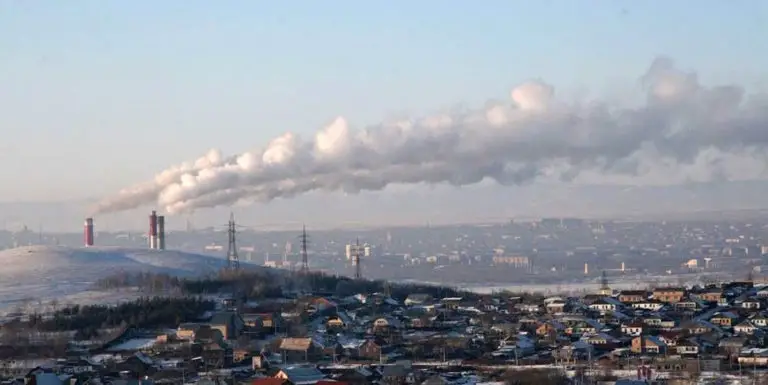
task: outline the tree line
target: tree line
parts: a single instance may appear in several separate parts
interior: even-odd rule
[[[143,328],[176,327],[179,323],[195,321],[207,311],[213,310],[216,306],[213,302],[197,297],[172,298],[164,297],[143,297],[131,302],[122,303],[116,306],[98,305],[91,305],[85,306],[75,305],[55,311],[52,317],[43,317],[38,314],[31,315],[25,326],[41,331],[62,331],[77,330],[81,338],[96,336],[98,330],[127,326]]]
[[[262,269],[244,269],[236,271],[223,270],[215,274],[194,278],[181,278],[167,274],[146,272],[140,273],[121,272],[96,281],[95,288],[103,290],[115,290],[123,288],[135,288],[148,293],[166,293],[170,292],[182,295],[202,295],[224,293],[235,293],[244,298],[253,299],[282,297],[288,292],[306,292],[321,293],[343,297],[361,293],[369,294],[378,292],[389,295],[394,299],[401,301],[415,293],[428,294],[436,298],[451,297],[475,298],[479,294],[444,286],[409,283],[392,283],[387,281],[358,279],[316,272],[305,273],[284,271],[274,271]]]

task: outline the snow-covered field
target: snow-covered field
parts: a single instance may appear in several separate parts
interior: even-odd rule
[[[7,312],[19,308],[40,307],[54,300],[61,304],[74,303],[84,304],[118,302],[123,299],[131,299],[139,294],[129,290],[121,292],[110,292],[88,291],[96,280],[122,271],[166,273],[179,276],[194,276],[215,272],[225,265],[225,260],[209,256],[170,250],[156,250],[107,247],[76,248],[48,246],[31,246],[0,251],[0,311]]]

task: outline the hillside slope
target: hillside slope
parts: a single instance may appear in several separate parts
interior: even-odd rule
[[[0,251],[0,308],[21,302],[46,302],[55,298],[62,298],[87,290],[94,281],[121,271],[165,273],[180,276],[196,276],[214,272],[225,266],[226,260],[203,255],[170,250],[153,250],[106,247],[80,248],[41,246],[31,246]]]

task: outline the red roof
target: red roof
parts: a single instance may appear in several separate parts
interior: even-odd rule
[[[253,380],[250,385],[282,385],[288,381],[285,380],[280,378],[268,377],[264,378]]]

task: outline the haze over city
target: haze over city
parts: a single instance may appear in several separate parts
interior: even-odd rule
[[[0,7],[0,199],[0,385],[707,385],[768,383],[768,79],[768,2],[699,0],[365,1],[74,1],[0,0]]]
[[[0,177],[4,202],[66,202],[67,218],[46,216],[44,207],[5,219],[58,229],[95,207],[105,213],[138,205],[213,220],[204,207],[222,205],[221,213],[243,200],[251,206],[237,209],[253,224],[300,222],[311,211],[326,226],[354,222],[374,224],[500,219],[507,215],[547,215],[554,204],[564,214],[589,215],[579,196],[592,194],[570,185],[674,185],[701,181],[758,180],[765,178],[763,124],[766,58],[763,40],[752,38],[763,21],[764,4],[748,1],[735,8],[719,2],[665,4],[661,15],[652,2],[604,2],[588,7],[562,2],[492,2],[447,6],[433,2],[294,6],[237,2],[220,5],[171,1],[158,4],[140,1],[129,4],[82,2],[69,6],[39,2],[4,2],[0,20],[5,59],[0,64],[0,102],[9,135],[0,153],[11,166]],[[184,179],[185,187],[158,188],[128,203],[116,192],[147,180],[170,166],[193,161],[217,148],[203,182]],[[592,204],[597,216],[630,214],[638,209],[619,204],[608,209]],[[423,196],[417,210],[375,207],[413,197]],[[543,203],[530,200],[551,189],[567,191]],[[440,198],[461,200],[469,207],[462,211],[440,203]],[[139,226],[120,215],[106,215],[118,227]],[[472,197],[479,189],[494,200],[478,205]],[[345,197],[341,191],[380,190],[386,191]],[[344,206],[366,207],[365,217]],[[180,173],[166,183],[183,182]],[[445,186],[481,183],[460,189]],[[283,195],[297,199],[266,201]],[[220,167],[229,161],[241,168]],[[270,163],[288,163],[266,170]],[[562,195],[576,202],[563,204]]]

